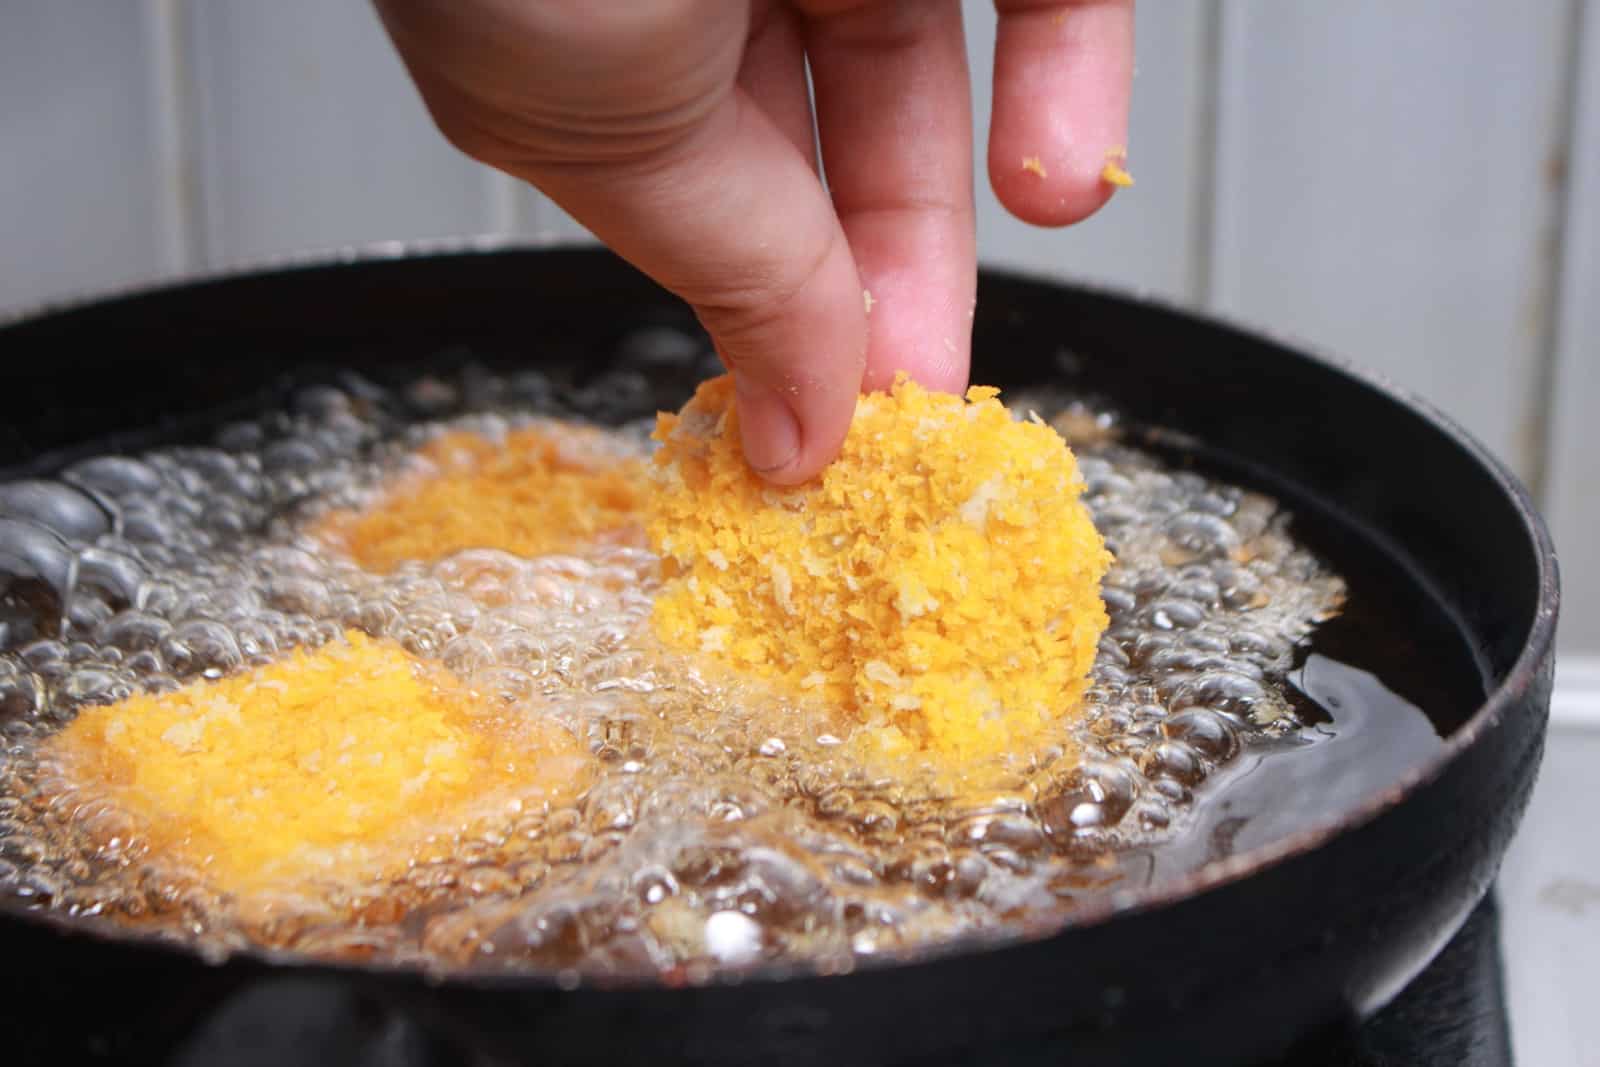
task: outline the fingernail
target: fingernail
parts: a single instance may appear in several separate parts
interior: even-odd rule
[[[742,440],[747,461],[758,474],[769,474],[778,472],[792,464],[798,456],[800,444],[800,426],[790,407],[778,393],[763,385],[736,375],[735,386]]]

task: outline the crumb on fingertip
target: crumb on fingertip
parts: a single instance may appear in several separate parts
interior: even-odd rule
[[[865,313],[870,316],[876,301],[869,290],[863,289],[862,293]]]
[[[1100,174],[1101,180],[1114,186],[1126,187],[1134,185],[1134,179],[1126,168],[1127,150],[1122,146],[1116,146],[1106,152],[1105,162]]]
[[[1047,172],[1039,156],[1023,157],[1022,164],[1022,170],[1036,175],[1041,178],[1047,177]]]

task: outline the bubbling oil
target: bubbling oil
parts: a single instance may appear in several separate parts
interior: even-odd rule
[[[0,484],[0,901],[148,930],[214,954],[264,946],[328,958],[393,961],[438,970],[655,974],[689,982],[767,962],[792,962],[827,970],[984,931],[1041,930],[1070,920],[1073,909],[1128,883],[1127,857],[1181,841],[1223,790],[1206,786],[1252,753],[1280,747],[1305,731],[1288,679],[1317,624],[1340,609],[1344,580],[1290,535],[1287,515],[1268,497],[1188,471],[1120,442],[1107,415],[1057,397],[1009,398],[1015,408],[1036,407],[1076,443],[1089,508],[1117,559],[1103,586],[1110,617],[1081,715],[1067,715],[1036,751],[1004,757],[962,784],[929,774],[886,777],[855,756],[847,723],[787,695],[660,648],[647,623],[658,581],[656,557],[624,537],[531,559],[484,547],[370,574],[316,537],[317,517],[374,503],[429,439],[456,430],[497,438],[524,426],[565,434],[548,403],[556,390],[534,373],[505,379],[424,377],[401,389],[313,387],[299,391],[285,409],[221,427],[210,444],[80,460],[52,478]],[[427,840],[398,873],[301,887],[249,906],[185,861],[150,848],[136,822],[87,782],[73,780],[44,743],[85,707],[235,673],[335,639],[351,627],[443,665],[506,716],[550,716],[579,740],[598,768],[579,799],[481,814]],[[571,447],[614,458],[648,454],[645,422],[569,435]]]

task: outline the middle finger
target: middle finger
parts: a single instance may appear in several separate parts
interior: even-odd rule
[[[966,384],[976,278],[970,97],[960,0],[801,0],[806,48],[811,64],[825,177],[871,301],[865,388],[885,388],[897,370],[904,370],[930,389],[959,390]]]

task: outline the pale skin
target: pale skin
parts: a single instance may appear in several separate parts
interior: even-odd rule
[[[837,454],[860,390],[886,388],[901,369],[929,388],[954,391],[967,384],[976,275],[969,82],[959,0],[377,0],[378,10],[436,123],[456,147],[539,188],[625,258],[691,305],[735,378],[745,453],[755,471],[776,484],[811,479]],[[1132,0],[995,0],[999,15],[988,170],[996,195],[1011,212],[1031,224],[1062,227],[1093,214],[1115,191],[1100,175],[1108,154],[1126,143],[1133,49]],[[804,77],[809,59],[815,94],[815,137]]]

